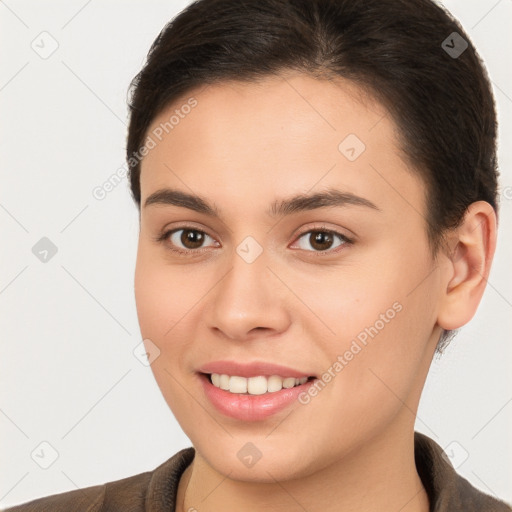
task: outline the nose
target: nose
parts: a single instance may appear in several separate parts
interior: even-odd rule
[[[286,296],[286,288],[276,276],[276,268],[269,268],[269,262],[264,251],[256,260],[250,263],[240,256],[237,252],[233,250],[233,255],[230,259],[223,276],[213,290],[207,315],[207,319],[210,328],[222,333],[225,337],[235,341],[247,341],[256,337],[269,336],[285,331],[288,327],[290,322],[290,312],[288,305],[290,298]]]

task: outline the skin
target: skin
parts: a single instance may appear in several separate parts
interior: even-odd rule
[[[460,227],[447,236],[447,250],[433,258],[427,239],[425,185],[398,147],[395,124],[382,106],[346,80],[326,81],[291,72],[256,83],[222,83],[192,90],[159,114],[153,122],[148,134],[193,95],[199,103],[142,160],[140,233],[135,276],[136,301],[141,334],[159,347],[160,354],[150,366],[166,401],[197,452],[179,483],[177,503],[178,511],[290,510],[428,512],[429,502],[414,464],[414,423],[419,400],[442,328],[455,329],[465,324],[474,314],[483,293],[495,247],[496,221],[493,209],[486,202],[473,203]],[[293,367],[311,375],[322,375],[350,346],[355,337],[398,302],[403,308],[306,406],[298,403],[265,420],[249,423],[224,416],[206,399],[195,371],[201,365],[214,360],[268,361]],[[372,201],[379,209],[356,205],[321,208],[272,219],[266,212],[272,202],[298,194],[319,192],[331,187]],[[221,219],[173,205],[143,205],[146,197],[165,186],[200,195],[218,208]],[[173,236],[174,248],[195,252],[191,257],[173,252],[171,239],[156,243],[155,238],[168,229],[178,229],[185,224],[208,234],[199,250],[179,242],[182,231]],[[367,148],[354,162],[349,161],[337,148],[348,134],[356,134]],[[254,262],[248,264],[235,250],[247,236],[252,236],[264,250]],[[311,237],[321,228],[334,230],[354,240],[345,245],[336,237],[321,250]],[[251,469],[241,463],[236,453],[249,441],[263,454]]]

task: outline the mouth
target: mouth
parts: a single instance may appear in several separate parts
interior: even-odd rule
[[[313,376],[293,377],[284,377],[279,375],[246,377],[241,376],[213,373],[199,373],[205,378],[216,388],[223,390],[232,394],[253,396],[279,392],[283,389],[291,389],[305,384],[317,378]]]
[[[266,376],[262,375],[251,377],[231,376],[224,374],[197,372],[198,376],[207,399],[216,411],[227,417],[246,422],[261,421],[286,409],[299,401],[299,397],[304,393],[318,380],[315,376],[287,377],[275,375]]]

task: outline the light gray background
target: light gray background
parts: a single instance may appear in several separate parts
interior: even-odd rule
[[[124,1],[102,0],[49,2],[0,0],[0,102],[1,114],[0,137],[1,167],[0,216],[2,231],[0,274],[1,346],[0,369],[0,505],[7,506],[42,496],[110,481],[154,468],[180,449],[191,445],[167,407],[149,369],[132,354],[141,341],[132,289],[139,218],[125,179],[103,200],[96,200],[91,192],[123,167],[127,117],[126,92],[130,79],[140,70],[151,43],[166,22],[189,2],[185,1]],[[489,284],[475,319],[461,331],[440,361],[435,360],[421,402],[416,427],[445,447],[458,471],[478,488],[512,502],[512,387],[511,366],[512,288],[510,279],[512,210],[511,138],[512,106],[511,39],[512,0],[446,0],[445,5],[460,19],[488,65],[499,109],[502,206],[499,244]],[[58,252],[45,264],[35,257],[31,248],[44,236],[56,245]],[[52,448],[41,442],[48,442],[59,456],[46,470],[39,466],[52,462]],[[39,55],[52,49],[53,39],[59,46],[47,59]]]

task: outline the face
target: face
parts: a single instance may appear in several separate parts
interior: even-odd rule
[[[257,481],[285,480],[313,473],[367,446],[379,436],[412,429],[416,408],[440,331],[436,323],[440,288],[438,271],[430,253],[426,232],[425,186],[398,148],[395,125],[385,109],[348,82],[321,81],[302,74],[292,73],[254,83],[223,83],[192,91],[157,116],[148,132],[156,142],[142,161],[140,234],[135,277],[136,302],[141,332],[149,353],[160,350],[151,367],[162,394],[198,453],[212,468],[235,479]],[[233,376],[312,377],[295,387],[254,395],[218,389],[205,374],[218,372]],[[248,384],[254,392],[270,381],[230,379],[233,386]],[[200,197],[205,202],[198,206],[183,195],[159,193],[166,189]],[[161,127],[175,114],[171,128]]]

